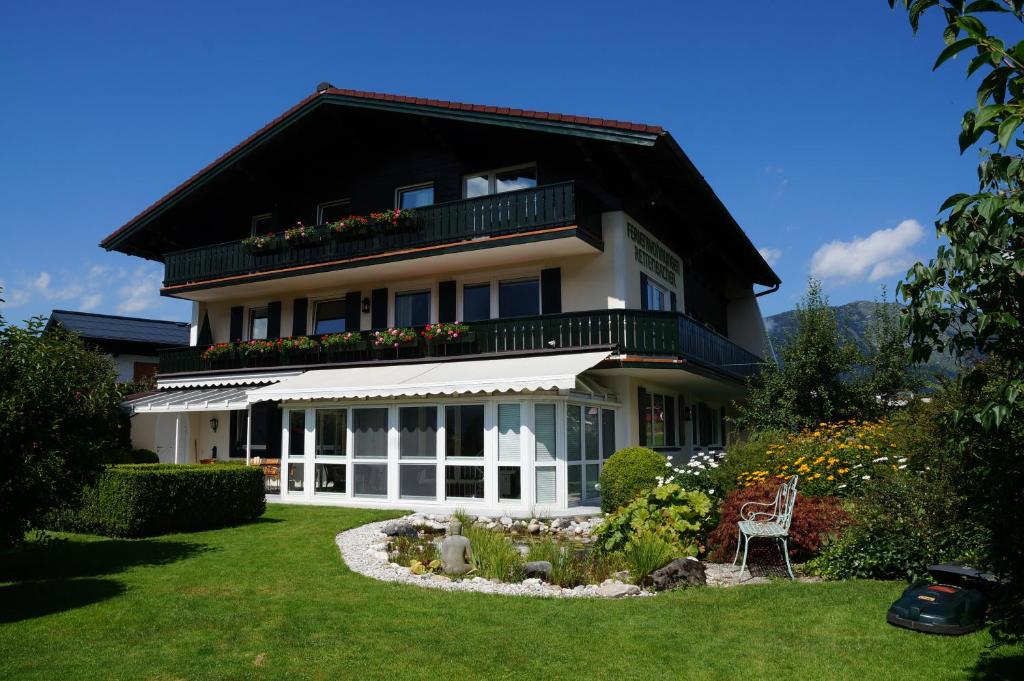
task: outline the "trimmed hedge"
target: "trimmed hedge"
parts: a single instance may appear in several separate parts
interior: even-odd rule
[[[653,450],[643,447],[628,447],[615,452],[604,464],[600,477],[601,509],[606,512],[611,512],[629,503],[642,494],[657,486],[659,477],[664,477],[669,472],[666,458]]]
[[[53,515],[52,529],[120,537],[135,537],[209,529],[253,521],[264,513],[266,506],[262,468],[221,465],[130,464],[107,467],[94,484],[83,489],[81,504],[77,507],[64,509]]]

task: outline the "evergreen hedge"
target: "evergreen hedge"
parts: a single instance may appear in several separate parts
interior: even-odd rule
[[[60,510],[53,515],[51,525],[54,529],[122,537],[134,537],[210,529],[253,521],[264,513],[266,506],[262,468],[255,467],[220,465],[130,464],[107,467],[94,484],[84,489],[80,506]]]

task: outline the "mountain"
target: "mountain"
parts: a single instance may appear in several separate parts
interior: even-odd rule
[[[885,305],[898,310],[902,307],[896,302],[879,303],[872,301],[856,301],[842,305],[832,307],[836,317],[838,328],[844,336],[853,342],[863,351],[868,350],[867,334],[876,306]],[[796,318],[795,309],[765,317],[766,328],[773,347],[777,350],[796,330]],[[920,366],[919,370],[923,376],[930,378],[937,375],[950,376],[956,372],[956,364],[951,355],[944,354],[934,355],[929,362]]]

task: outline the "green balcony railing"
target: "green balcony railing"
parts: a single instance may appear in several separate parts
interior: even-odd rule
[[[456,356],[562,350],[597,346],[614,347],[622,354],[641,356],[678,357],[699,366],[734,378],[743,379],[753,375],[764,360],[689,317],[681,313],[614,309],[471,322],[471,332],[458,342],[429,344],[420,338],[416,344],[399,348],[373,348],[368,346],[344,350],[317,349],[250,356],[232,354],[211,360],[202,359],[206,346],[173,348],[160,351],[160,374],[167,374],[254,368],[330,365],[381,360],[409,360]]]
[[[476,238],[497,236],[554,227],[576,225],[600,243],[599,211],[582,211],[573,181],[556,184],[444,203],[416,209],[409,225],[399,230],[344,239],[332,235],[321,242],[303,245],[282,245],[274,252],[252,253],[240,240],[173,252],[166,255],[164,285],[169,286],[200,282],[212,279],[329,262],[411,248],[447,244]]]

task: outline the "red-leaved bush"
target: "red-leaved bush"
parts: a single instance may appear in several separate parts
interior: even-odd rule
[[[798,494],[794,509],[788,545],[791,560],[802,562],[817,554],[825,537],[836,532],[851,522],[851,516],[844,510],[842,500],[835,497],[810,497]],[[708,538],[708,556],[710,560],[724,562],[732,561],[737,545],[737,523],[741,506],[748,502],[772,502],[779,484],[767,483],[735,490],[727,495],[720,508],[720,521]],[[781,560],[777,543],[773,540],[754,538],[750,544],[748,562],[773,562]]]

